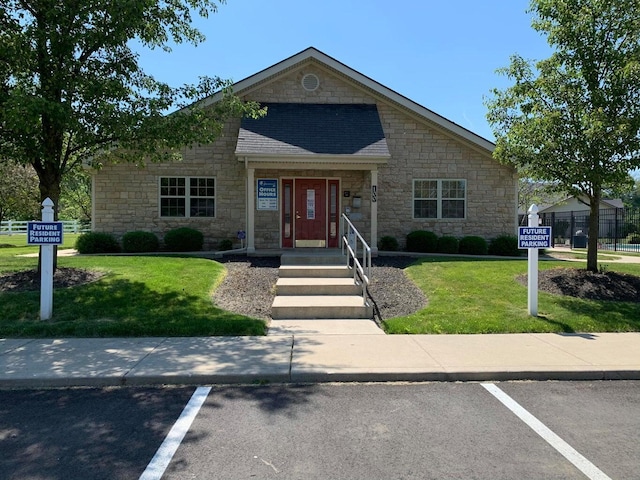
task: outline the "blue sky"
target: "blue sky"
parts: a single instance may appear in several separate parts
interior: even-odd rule
[[[175,86],[197,82],[199,75],[215,76],[238,81],[312,46],[365,75],[458,124],[490,140],[495,139],[485,118],[486,110],[483,101],[493,87],[504,88],[509,85],[506,79],[496,74],[496,69],[508,65],[510,55],[517,53],[528,59],[543,59],[552,54],[545,38],[530,28],[531,17],[526,11],[530,0],[389,0],[229,0],[207,19],[197,19],[196,24],[208,39],[196,47],[190,44],[174,46],[172,52],[140,51],[140,63],[148,73]]]

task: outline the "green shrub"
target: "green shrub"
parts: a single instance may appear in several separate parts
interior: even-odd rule
[[[505,256],[520,256],[521,252],[518,248],[518,240],[517,236],[504,234],[497,237],[491,241],[489,245],[488,252],[490,255]]]
[[[437,253],[453,254],[457,254],[459,249],[459,241],[456,237],[450,236],[443,236],[438,238],[437,247]]]
[[[78,252],[82,254],[109,253],[120,253],[120,245],[113,235],[111,235],[106,233],[92,232],[80,234],[76,241],[75,247]]]
[[[488,251],[488,245],[485,239],[481,237],[477,236],[466,236],[461,239],[459,245],[459,253],[463,254],[474,255],[486,255]]]
[[[407,251],[413,252],[428,253],[436,252],[438,237],[434,232],[420,230],[418,231],[413,231],[407,235]]]
[[[379,250],[386,251],[397,251],[399,248],[399,244],[396,238],[392,236],[384,236],[380,238],[378,246]]]
[[[140,231],[132,231],[124,234],[122,238],[122,247],[124,252],[133,253],[154,252],[159,249],[159,241],[156,235],[150,232]]]
[[[640,244],[640,236],[637,235],[633,235],[628,242],[628,243],[633,244]]]
[[[168,251],[179,252],[200,251],[202,248],[204,240],[203,234],[198,230],[186,227],[183,227],[171,230],[164,235],[164,245]]]
[[[218,250],[221,251],[225,251],[230,250],[233,248],[233,244],[232,240],[228,239],[222,239],[218,244]]]

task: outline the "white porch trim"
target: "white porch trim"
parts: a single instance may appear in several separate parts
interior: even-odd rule
[[[339,163],[341,159],[334,157],[322,158],[319,162],[317,158],[300,161],[293,158],[282,157],[277,163],[274,158],[242,156],[237,159],[244,162],[246,170],[246,185],[247,253],[251,254],[256,252],[255,241],[256,185],[255,173],[256,169],[271,169],[279,171],[278,178],[282,178],[284,172],[292,170],[317,170],[318,176],[323,176],[323,170],[361,171],[364,173],[369,171],[371,184],[370,197],[370,240],[372,253],[377,255],[378,227],[378,201],[373,201],[374,189],[377,196],[378,176],[378,166],[387,164],[388,158],[367,159],[361,163],[353,162],[353,157],[349,157],[349,163]],[[322,178],[330,178],[328,175]]]
[[[378,173],[377,169],[373,169],[370,171],[371,181],[371,189],[370,196],[371,208],[370,206],[371,214],[371,225],[370,240],[371,244],[370,246],[372,254],[377,255],[378,251],[377,245],[378,219],[377,184],[378,186]]]
[[[246,187],[247,191],[247,204],[246,208],[247,214],[247,254],[255,253],[255,179],[255,169],[247,167],[247,183]]]

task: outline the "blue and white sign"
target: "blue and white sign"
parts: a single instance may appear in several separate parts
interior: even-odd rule
[[[278,179],[257,179],[257,210],[278,210]]]
[[[552,244],[551,245],[552,236],[551,227],[519,227],[518,244],[518,249],[545,248],[551,248]]]
[[[27,222],[27,245],[62,245],[63,241],[63,226],[62,222]]]

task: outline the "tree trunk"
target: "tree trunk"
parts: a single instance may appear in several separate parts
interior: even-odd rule
[[[599,211],[601,196],[601,192],[597,191],[590,199],[590,209],[588,239],[587,264],[587,270],[593,272],[597,272],[598,270],[597,256],[598,252],[599,226]]]
[[[39,168],[34,166],[39,178],[40,202],[42,203],[46,198],[50,198],[54,203],[54,221],[58,221],[58,216],[60,193],[61,176],[58,171],[54,171],[50,165],[45,164],[45,168]],[[53,264],[53,272],[57,271],[57,245],[54,245]],[[40,249],[38,264],[38,274],[41,270],[42,249]]]

